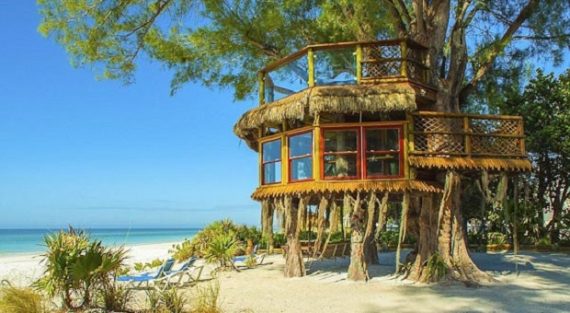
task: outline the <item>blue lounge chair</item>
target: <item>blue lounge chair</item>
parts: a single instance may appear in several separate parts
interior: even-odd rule
[[[162,289],[166,289],[173,285],[177,285],[181,287],[185,285],[193,285],[199,281],[204,266],[196,266],[195,263],[198,259],[196,257],[192,257],[184,263],[182,265],[179,269],[172,271],[163,277],[156,280],[157,285],[162,285]],[[183,279],[187,276],[187,280]]]
[[[251,254],[249,255],[237,256],[232,259],[232,260],[234,267],[247,267],[246,262],[248,258],[255,258],[256,262],[256,265],[261,265],[263,262],[266,255],[265,253],[258,255],[257,253],[258,245],[255,245],[253,250]]]
[[[171,258],[166,260],[163,265],[159,268],[157,272],[152,272],[142,273],[138,275],[126,275],[117,277],[116,281],[120,282],[124,282],[132,285],[133,288],[139,288],[146,284],[146,287],[149,288],[151,283],[154,283],[155,281],[164,277],[171,273],[175,260]]]

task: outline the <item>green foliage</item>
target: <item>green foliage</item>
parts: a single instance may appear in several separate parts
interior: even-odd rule
[[[153,290],[147,291],[147,303],[148,307],[147,312],[150,313],[182,313],[186,312],[184,308],[188,302],[187,298],[175,288],[170,288],[172,289],[162,290],[163,291]]]
[[[206,285],[199,287],[197,290],[196,298],[192,304],[192,313],[221,313],[222,311],[219,305],[219,297],[220,289],[219,282],[216,281],[215,283],[210,283]]]
[[[241,245],[235,234],[231,232],[227,233],[218,233],[213,236],[208,243],[206,247],[204,256],[207,262],[212,263],[218,263],[221,268],[228,267],[231,263],[232,259],[236,254]]]
[[[388,231],[381,231],[378,239],[379,243],[387,248],[397,246],[398,243],[399,233],[398,231],[392,231],[388,230]]]
[[[192,256],[205,257],[209,251],[213,248],[208,245],[216,239],[219,244],[221,239],[220,234],[229,234],[238,242],[236,253],[243,252],[241,242],[245,242],[249,241],[256,245],[261,242],[262,238],[260,231],[253,227],[248,227],[244,225],[238,225],[227,219],[225,220],[216,221],[208,225],[191,239],[174,246],[172,250],[173,256],[177,261],[183,261]]]
[[[24,288],[14,287],[6,283],[4,283],[0,288],[0,312],[5,313],[48,313],[47,305],[43,295],[36,291],[30,288]]]
[[[123,285],[116,284],[115,282],[108,283],[110,284],[105,284],[98,289],[99,301],[101,305],[104,309],[108,311],[119,312],[123,312],[127,310],[127,306],[133,297],[132,289],[127,288],[127,286]]]
[[[44,239],[47,251],[43,256],[43,261],[46,267],[44,274],[34,285],[44,290],[51,296],[58,295],[62,297],[64,306],[69,309],[85,308],[92,304],[92,297],[93,290],[111,284],[115,274],[122,269],[126,256],[125,249],[110,249],[103,247],[100,241],[91,241],[88,235],[84,232],[70,227],[68,231],[61,231],[46,235]]]
[[[157,258],[149,262],[144,263],[142,262],[136,262],[134,265],[134,267],[135,271],[140,272],[145,271],[143,270],[155,268],[161,266],[164,262],[164,260]]]
[[[537,219],[542,219],[542,212],[543,208],[552,212],[552,220],[547,227],[551,234],[551,240],[556,243],[560,238],[560,229],[570,226],[564,223],[564,216],[570,213],[564,204],[570,199],[570,191],[566,186],[570,186],[570,70],[556,78],[552,73],[547,75],[538,70],[535,78],[530,81],[522,94],[517,93],[510,95],[502,109],[503,113],[522,115],[524,119],[525,133],[526,138],[525,143],[534,167],[533,173],[524,180],[529,189],[526,193],[524,189],[519,194],[527,194],[528,206],[532,207],[539,216],[530,218]],[[518,206],[527,212],[526,203]]]
[[[544,238],[540,238],[535,244],[535,247],[541,249],[549,249],[553,248],[553,245],[549,237],[542,237]]]
[[[493,245],[503,245],[507,243],[507,237],[505,234],[497,232],[491,232],[487,234],[488,240],[487,238],[487,243]]]
[[[437,251],[429,258],[426,267],[428,272],[428,276],[431,281],[439,281],[447,275],[448,269],[446,264],[441,255]]]

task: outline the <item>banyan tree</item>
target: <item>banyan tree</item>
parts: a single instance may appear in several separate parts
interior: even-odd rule
[[[450,277],[462,280],[481,281],[490,278],[478,269],[469,256],[461,210],[461,176],[495,173],[504,176],[531,169],[525,150],[522,118],[517,116],[483,115],[443,112],[436,107],[437,91],[432,81],[427,47],[409,39],[310,45],[259,70],[259,106],[245,113],[235,125],[234,132],[259,154],[259,186],[253,193],[252,198],[261,202],[263,229],[271,245],[273,219],[280,213],[284,216],[284,230],[287,240],[285,276],[290,277],[306,275],[299,235],[309,220],[308,207],[314,208],[317,217],[313,223],[317,230],[315,251],[326,249],[325,229],[334,230],[339,225],[350,230],[350,247],[342,252],[350,255],[348,278],[354,280],[368,280],[368,265],[378,263],[376,234],[385,226],[388,203],[398,203],[400,219],[399,242],[412,233],[417,239],[416,246],[406,258],[409,262],[403,274],[412,279],[426,281],[435,279],[426,268],[429,261],[436,258],[447,266]],[[399,254],[396,263],[399,271],[400,261]]]

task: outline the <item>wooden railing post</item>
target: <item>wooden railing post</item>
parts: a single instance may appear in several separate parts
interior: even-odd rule
[[[362,45],[358,44],[356,47],[356,76],[357,82],[359,85],[362,79]]]
[[[402,40],[400,43],[401,62],[400,71],[401,76],[407,77],[407,48],[408,50],[407,44],[405,40]]]
[[[265,73],[263,72],[259,72],[258,75],[258,83],[259,89],[258,94],[259,100],[259,104],[262,105],[265,103]]]
[[[308,63],[308,85],[309,87],[313,87],[315,85],[314,60],[314,52],[312,48],[310,48],[307,53]]]
[[[520,147],[521,155],[526,155],[526,151],[524,133],[524,121],[522,117],[521,117],[518,124],[518,134],[519,136],[523,136],[524,137],[520,139]]]
[[[463,124],[465,152],[468,157],[471,157],[472,152],[471,139],[470,126],[469,128],[470,123],[468,115],[463,118]]]

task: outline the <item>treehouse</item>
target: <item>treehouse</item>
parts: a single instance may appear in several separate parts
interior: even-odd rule
[[[337,216],[336,222],[318,223],[317,242],[325,224],[332,227],[349,212],[352,235],[352,253],[351,266],[358,266],[358,257],[366,253],[366,244],[377,227],[382,227],[382,205],[387,201],[401,201],[403,206],[408,206],[421,196],[440,197],[444,190],[440,174],[448,170],[463,172],[482,171],[526,171],[531,168],[525,151],[522,118],[516,116],[476,115],[433,111],[437,93],[431,81],[432,72],[427,61],[427,47],[408,39],[367,42],[352,42],[310,45],[259,70],[259,106],[243,114],[233,131],[259,154],[259,185],[251,197],[262,202],[264,232],[271,231],[273,211],[285,212],[289,251],[286,269],[286,276],[304,275],[302,261],[296,253],[299,230],[306,226],[307,207],[315,204],[319,216]]]

